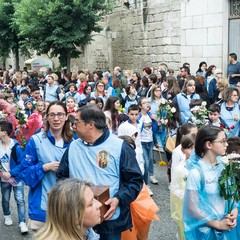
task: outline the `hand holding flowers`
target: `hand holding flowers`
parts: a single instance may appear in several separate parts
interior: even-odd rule
[[[227,156],[222,157],[222,162],[225,166],[219,178],[220,194],[227,202],[227,203],[229,218],[234,218],[235,214],[234,205],[240,201],[240,196],[239,192],[240,184],[239,173],[240,175],[240,162],[236,160],[239,159],[240,155],[238,154],[230,154]]]

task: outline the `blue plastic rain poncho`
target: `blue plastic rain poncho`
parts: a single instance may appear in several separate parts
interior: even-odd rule
[[[204,161],[194,153],[190,158],[187,165],[189,170],[184,198],[183,213],[184,232],[187,240],[227,240],[229,233],[225,231],[218,230],[208,226],[206,223],[213,220],[222,220],[227,213],[226,208],[225,200],[220,196],[220,190],[219,186],[218,179],[224,167],[221,161],[217,159],[219,163],[214,166],[209,164]]]

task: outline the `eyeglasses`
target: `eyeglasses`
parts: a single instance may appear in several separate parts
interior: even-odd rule
[[[157,89],[153,91],[157,92],[161,92],[161,90],[159,89]]]
[[[74,125],[78,125],[81,121],[84,122],[83,120],[75,119],[73,122]]]
[[[104,87],[104,85],[102,85],[98,84],[97,87]]]
[[[224,140],[216,140],[212,142],[218,142],[224,145],[228,144],[227,143],[227,139],[222,139]]]
[[[218,74],[224,74],[221,72],[217,72],[219,73],[215,73]]]
[[[59,113],[51,113],[47,114],[47,117],[50,119],[54,119],[55,117],[56,115],[58,119],[62,119],[65,115],[66,117],[66,114],[61,112],[57,112]]]

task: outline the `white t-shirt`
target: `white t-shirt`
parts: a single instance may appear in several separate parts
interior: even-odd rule
[[[15,144],[13,139],[12,138],[10,144],[7,148],[3,148],[2,141],[0,141],[0,159],[2,166],[3,164],[4,170],[5,168],[8,172],[10,169],[10,162],[11,150],[14,145]],[[1,181],[6,182],[2,177],[1,176]]]
[[[152,122],[152,121],[148,114],[144,115],[142,115],[140,119],[143,123],[143,128],[141,132],[141,142],[152,142],[153,140]]]

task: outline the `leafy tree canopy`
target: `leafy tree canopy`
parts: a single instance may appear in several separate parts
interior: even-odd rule
[[[99,32],[101,29],[97,22],[101,19],[101,13],[107,9],[109,5],[105,0],[28,0],[23,0],[16,6],[15,19],[16,23],[19,27],[20,35],[25,37],[24,43],[31,48],[37,50],[39,53],[48,54],[50,51],[51,57],[59,57],[60,62],[63,66],[72,57],[78,57],[80,53],[77,47],[82,46],[88,43],[92,40],[90,35],[92,31]]]
[[[13,1],[11,0],[0,0],[0,49],[0,55],[5,58],[9,56],[9,54],[14,47],[16,47],[17,35],[17,30],[14,25],[13,22],[14,8]]]

